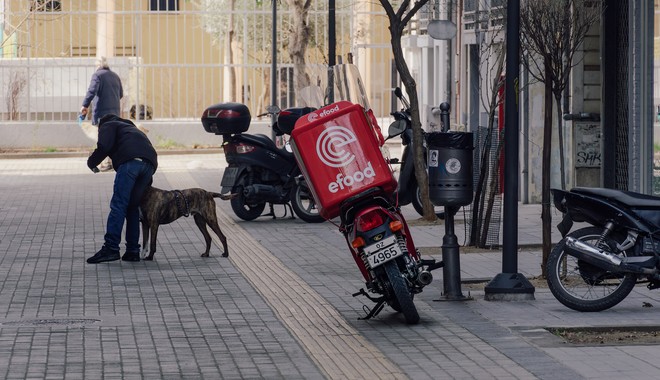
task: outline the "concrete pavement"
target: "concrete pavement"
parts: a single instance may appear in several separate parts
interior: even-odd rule
[[[414,299],[422,317],[419,326],[406,326],[402,316],[387,308],[376,318],[368,321],[356,319],[364,315],[363,300],[350,295],[364,285],[338,230],[332,223],[308,224],[296,219],[263,217],[248,223],[235,218],[228,202],[217,201],[220,224],[229,241],[230,257],[223,259],[217,246],[211,248],[211,258],[200,258],[204,242],[191,217],[161,227],[154,262],[86,264],[85,259],[101,247],[114,173],[91,174],[83,157],[0,158],[0,378],[59,378],[360,379],[364,378],[439,379],[575,379],[584,378],[613,379],[660,376],[660,350],[654,345],[579,346],[568,344],[546,330],[551,327],[660,326],[660,316],[655,308],[643,307],[643,301],[659,307],[660,296],[640,285],[617,307],[598,313],[577,313],[557,303],[546,287],[536,287],[534,300],[514,302],[484,301],[483,291],[462,289],[470,301],[442,301],[442,270],[435,271],[436,280]],[[217,190],[225,163],[221,154],[161,155],[154,185],[166,189],[197,187]],[[540,274],[540,206],[520,204],[518,228],[518,270],[530,279]],[[461,278],[465,281],[490,279],[501,271],[501,251],[461,250]],[[444,226],[421,223],[410,205],[404,208],[417,246],[439,259]],[[464,243],[463,215],[458,213],[456,231],[460,243]]]

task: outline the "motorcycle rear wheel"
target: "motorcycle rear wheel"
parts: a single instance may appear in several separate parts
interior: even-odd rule
[[[553,249],[548,258],[546,269],[548,286],[557,300],[571,309],[583,312],[595,312],[605,310],[616,305],[628,296],[633,289],[637,281],[637,276],[631,273],[625,274],[617,274],[602,269],[569,255],[565,249],[565,239],[562,239]],[[595,246],[603,231],[602,228],[588,227],[573,232],[567,235]],[[617,240],[609,236],[600,247],[611,251],[615,250]]]
[[[248,221],[254,220],[262,214],[266,204],[265,202],[261,203],[248,203],[243,193],[243,188],[247,183],[247,176],[243,175],[236,183],[238,184],[234,188],[234,192],[239,194],[230,201],[232,209],[236,215],[241,219]]]
[[[299,218],[308,223],[320,223],[326,220],[320,215],[314,199],[311,193],[306,185],[297,184],[292,188],[290,195],[290,201],[294,212]]]
[[[413,296],[408,287],[405,280],[402,275],[395,260],[383,264],[390,286],[390,295],[394,298],[389,303],[394,309],[403,313],[407,324],[417,324],[421,320],[413,300]]]

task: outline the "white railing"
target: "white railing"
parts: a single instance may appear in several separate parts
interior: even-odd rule
[[[263,1],[259,7],[254,0],[236,0],[236,10],[229,10],[229,0],[156,0],[144,1],[126,0],[102,1],[72,0],[7,0],[2,3],[0,24],[2,43],[0,50],[0,120],[26,121],[47,120],[75,120],[92,74],[96,55],[107,55],[111,68],[122,77],[125,95],[122,101],[122,115],[128,118],[130,108],[139,105],[149,105],[154,120],[197,120],[206,106],[219,102],[236,101],[247,104],[256,116],[274,101],[270,97],[272,14],[271,1]],[[368,77],[378,78],[370,90],[379,114],[390,113],[391,57],[382,47],[382,41],[376,44],[356,42],[364,19],[357,21],[358,15],[377,11],[369,1],[362,2],[367,9],[361,9],[351,0],[336,0],[337,55],[346,56],[350,53],[370,61],[361,65],[370,70],[384,70],[379,73],[364,73]],[[287,9],[278,9],[278,64],[276,104],[282,107],[295,106],[294,78],[286,31],[293,22],[293,13]],[[327,2],[315,1],[307,20],[312,28],[305,57],[308,64],[327,65]],[[235,33],[230,55],[226,26],[229,14],[234,16]],[[154,6],[173,7],[173,11],[151,10]],[[377,54],[364,54],[370,46],[379,48]],[[222,22],[219,26],[209,22],[216,18]]]

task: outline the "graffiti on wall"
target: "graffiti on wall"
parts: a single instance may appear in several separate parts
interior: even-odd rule
[[[575,149],[575,168],[594,167],[601,167],[601,131],[599,123],[585,122],[577,122],[574,124],[575,128],[574,133]]]

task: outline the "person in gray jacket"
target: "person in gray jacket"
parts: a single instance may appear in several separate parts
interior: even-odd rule
[[[98,125],[100,118],[107,114],[121,115],[120,101],[123,96],[123,89],[120,77],[114,72],[110,70],[106,58],[102,56],[96,59],[97,69],[92,76],[88,90],[82,104],[80,112],[83,118],[86,117],[89,111],[89,107],[93,102],[92,125]],[[100,171],[108,171],[113,169],[111,158],[107,158],[100,167]]]
[[[87,116],[91,104],[93,103],[92,125],[97,125],[101,117],[107,114],[121,115],[120,101],[123,96],[123,89],[120,77],[115,72],[111,71],[105,57],[99,57],[96,62],[97,64],[97,69],[92,76],[89,87],[82,103],[82,107],[80,111],[81,115]]]

